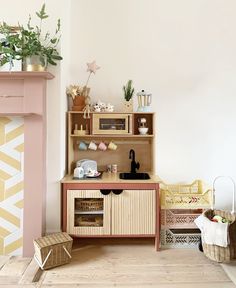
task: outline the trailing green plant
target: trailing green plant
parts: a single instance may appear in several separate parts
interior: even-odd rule
[[[128,101],[133,97],[134,92],[134,88],[132,86],[132,80],[128,80],[127,84],[125,85],[127,86],[123,86],[124,96],[125,100]]]
[[[16,33],[12,33],[12,28],[4,22],[4,23],[0,25],[0,33],[3,37],[0,41],[0,64],[1,66],[8,62],[10,62],[15,59],[24,59],[31,56],[38,55],[43,65],[46,57],[46,62],[52,65],[57,65],[56,62],[62,60],[62,58],[57,50],[57,46],[60,40],[60,19],[58,19],[56,29],[54,34],[52,37],[48,31],[44,36],[42,32],[43,21],[49,17],[46,13],[45,8],[45,4],[43,4],[39,12],[36,12],[37,17],[40,19],[40,23],[34,27],[32,26],[31,21],[31,17],[30,15],[26,27],[20,24],[16,27],[18,31]]]
[[[18,28],[14,27],[11,27],[4,22],[0,25],[0,32],[1,36],[0,41],[0,66],[2,66],[7,63],[10,63],[10,65],[13,65],[13,60],[18,60],[22,59],[19,50],[17,50],[17,47],[20,47],[22,42],[21,37],[19,33],[17,33]]]

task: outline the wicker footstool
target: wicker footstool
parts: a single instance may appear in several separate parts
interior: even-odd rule
[[[61,232],[60,233],[56,233],[43,237],[34,240],[34,244],[35,252],[34,257],[41,269],[48,269],[68,263],[70,261],[71,257],[72,244],[73,240],[67,233]]]

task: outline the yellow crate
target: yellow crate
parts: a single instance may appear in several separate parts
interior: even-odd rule
[[[160,183],[161,203],[161,207],[164,209],[191,209],[208,208],[211,206],[212,198],[212,190],[205,186],[201,180],[196,180],[190,184],[166,184],[163,182]]]

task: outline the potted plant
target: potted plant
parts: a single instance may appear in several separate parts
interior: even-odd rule
[[[4,66],[3,71],[11,70],[14,65],[16,69],[21,70],[21,58],[16,48],[20,46],[21,41],[19,33],[19,28],[17,27],[8,26],[4,21],[0,26],[0,66]]]
[[[57,65],[57,61],[63,60],[62,58],[57,50],[57,46],[60,40],[60,19],[58,19],[56,30],[54,35],[52,37],[48,31],[44,36],[42,30],[42,25],[44,20],[49,17],[45,11],[45,5],[44,3],[39,12],[36,12],[37,17],[40,19],[40,23],[34,27],[31,24],[31,16],[30,16],[26,27],[19,25],[17,33],[12,33],[12,27],[4,23],[0,25],[0,33],[3,37],[0,41],[0,64],[1,66],[8,62],[10,62],[14,59],[18,60],[22,59],[23,63],[23,70],[30,71],[44,71],[47,67],[48,64]]]
[[[128,80],[127,84],[125,85],[127,86],[123,86],[124,98],[125,102],[124,100],[124,108],[125,112],[133,112],[133,97],[132,99],[134,92],[134,88],[132,86],[132,80]]]

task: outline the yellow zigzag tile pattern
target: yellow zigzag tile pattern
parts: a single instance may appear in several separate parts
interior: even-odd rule
[[[24,154],[24,117],[0,117],[0,255],[22,255],[23,237],[23,200],[24,178],[23,164]]]

